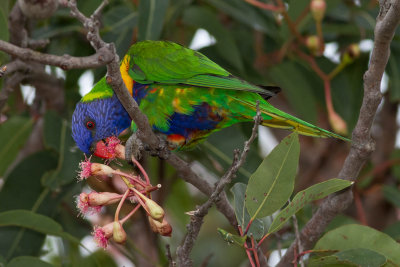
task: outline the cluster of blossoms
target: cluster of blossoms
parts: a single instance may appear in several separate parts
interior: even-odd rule
[[[81,181],[91,176],[95,176],[100,178],[109,177],[115,179],[120,179],[126,184],[127,188],[124,194],[120,194],[111,192],[99,192],[81,193],[76,204],[82,215],[98,213],[103,206],[119,203],[115,212],[114,221],[101,227],[96,225],[93,233],[94,239],[99,246],[105,248],[107,247],[109,239],[113,239],[117,243],[123,244],[126,240],[126,232],[124,231],[123,224],[141,207],[145,210],[152,230],[157,233],[164,236],[171,236],[172,230],[170,225],[164,217],[165,213],[161,206],[151,199],[151,192],[160,188],[162,186],[151,186],[149,177],[139,162],[132,158],[133,163],[138,167],[144,178],[143,180],[139,175],[135,176],[114,169],[107,165],[98,163],[92,163],[89,158],[80,163],[80,171],[78,179]],[[107,153],[112,158],[118,158],[125,159],[125,148],[120,143],[118,138],[114,137],[107,146],[101,149],[108,149],[101,153]],[[123,218],[119,220],[119,214],[123,204],[128,199],[134,200],[136,206]]]

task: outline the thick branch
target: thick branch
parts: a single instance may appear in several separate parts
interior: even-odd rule
[[[390,44],[400,20],[400,0],[391,1],[387,0],[385,1],[380,1],[381,9],[377,19],[377,23],[375,29],[375,40],[369,67],[364,76],[364,97],[358,121],[353,133],[353,141],[351,149],[338,176],[338,178],[355,181],[361,169],[374,150],[374,142],[371,138],[370,133],[371,127],[379,104],[382,98],[380,91],[380,85],[383,73],[389,58],[390,52]],[[350,190],[329,197],[325,200],[311,219],[302,230],[300,237],[302,245],[305,250],[311,249],[319,238],[323,233],[326,227],[335,216],[349,206],[352,201],[352,194]],[[296,240],[295,240],[287,251],[285,255],[277,266],[288,266],[292,264]]]
[[[0,50],[5,52],[13,56],[25,61],[33,61],[48,65],[57,66],[65,70],[73,69],[78,68],[94,68],[102,66],[108,63],[113,59],[113,55],[108,49],[104,48],[99,49],[96,54],[90,56],[84,57],[74,57],[67,55],[59,56],[48,54],[38,52],[28,48],[23,48],[19,47],[7,42],[0,40]]]

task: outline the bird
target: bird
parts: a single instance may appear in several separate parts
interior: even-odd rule
[[[339,135],[313,125],[280,110],[271,105],[267,100],[280,90],[274,86],[258,86],[233,75],[201,53],[170,41],[152,41],[148,40],[135,43],[129,49],[120,64],[121,76],[130,94],[138,104],[140,109],[148,118],[149,123],[155,133],[164,139],[171,151],[188,150],[195,147],[213,133],[240,122],[252,121],[258,110],[261,114],[261,125],[271,127],[291,130],[303,135],[318,137],[332,137],[348,141],[348,139]],[[117,137],[121,132],[130,127],[135,131],[136,126],[107,82],[104,76],[94,86],[77,104],[72,117],[72,136],[79,148],[86,154],[93,154],[99,141],[106,144],[109,137]]]

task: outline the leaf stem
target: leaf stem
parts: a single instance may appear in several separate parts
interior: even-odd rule
[[[244,242],[244,244],[245,250],[249,260],[251,267],[255,267],[254,261],[253,261],[251,253],[248,246],[246,242]],[[241,236],[243,236],[243,232],[241,227],[242,226],[238,225],[238,229]]]
[[[130,191],[130,189],[127,189],[124,194],[119,203],[116,210],[114,218],[114,221],[118,221],[120,211],[124,202],[128,196],[128,195]]]
[[[264,241],[267,237],[269,237],[271,233],[267,233],[267,234],[263,236],[261,240],[259,241],[257,246],[259,247]]]
[[[132,156],[131,158],[133,163],[138,167],[140,171],[143,175],[145,179],[147,184],[150,184],[150,180],[148,175],[147,173],[139,162]]]
[[[259,267],[260,267],[260,264],[258,256],[258,252],[255,245],[254,237],[252,236],[251,235],[251,240],[252,248],[254,256],[256,262],[256,266]]]
[[[148,185],[146,184],[141,180],[137,178],[137,175],[136,177],[120,171],[118,170],[114,170],[113,173],[114,174],[120,175],[121,177],[123,176],[127,177],[131,179],[136,183],[141,185],[141,186],[145,187]],[[130,181],[129,184],[131,184]]]
[[[253,218],[249,221],[248,225],[247,225],[244,233],[243,236],[246,235],[249,230],[250,227],[254,220]]]

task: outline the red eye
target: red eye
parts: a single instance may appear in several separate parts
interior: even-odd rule
[[[94,129],[95,127],[95,123],[92,121],[87,121],[86,124],[86,128],[90,130]]]

